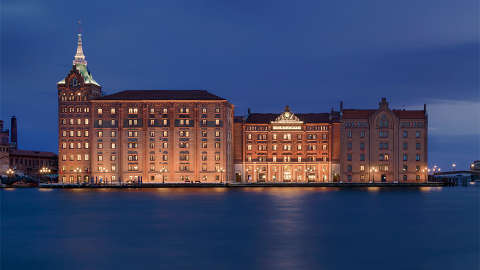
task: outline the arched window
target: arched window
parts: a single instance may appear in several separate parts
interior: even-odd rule
[[[389,126],[389,120],[385,114],[383,114],[380,118],[378,122],[378,126],[381,128],[388,128]]]

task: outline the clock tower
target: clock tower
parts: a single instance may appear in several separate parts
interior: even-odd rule
[[[57,83],[58,95],[58,109],[59,115],[58,119],[59,165],[59,182],[66,183],[75,183],[88,182],[91,175],[91,155],[90,151],[91,147],[89,131],[92,125],[91,116],[90,100],[101,96],[101,86],[94,80],[92,75],[88,68],[82,45],[82,34],[78,33],[78,39],[76,53],[74,57],[72,68],[64,79]]]

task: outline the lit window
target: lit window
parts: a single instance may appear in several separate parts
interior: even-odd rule
[[[102,108],[97,108],[97,112],[100,116],[103,112]]]
[[[115,108],[111,108],[111,111],[110,109],[111,114],[116,114],[116,109]]]
[[[85,154],[84,156],[84,160],[88,161],[89,159],[89,154]]]

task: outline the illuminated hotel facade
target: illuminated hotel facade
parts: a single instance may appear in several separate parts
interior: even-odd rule
[[[234,131],[235,145],[234,149],[235,175],[237,181],[248,183],[317,182],[330,182],[339,180],[340,168],[340,112],[322,113],[294,114],[287,106],[281,114],[259,113],[249,113],[246,119],[239,117],[235,118]]]
[[[57,83],[59,108],[59,181],[65,183],[141,183],[199,182],[208,183],[218,183],[225,182],[233,172],[232,152],[233,114],[233,105],[226,100],[203,90],[144,90],[124,91],[109,95],[102,95],[101,87],[93,78],[88,69],[82,47],[81,35],[79,33],[77,51],[73,63],[73,67],[65,79]]]
[[[345,109],[340,104],[340,110],[327,113],[294,113],[288,106],[280,113],[248,113],[247,117],[234,116],[234,106],[227,100],[203,90],[130,90],[104,96],[99,85],[88,70],[79,33],[77,49],[72,69],[64,79],[57,83],[59,111],[58,123],[59,165],[59,181],[65,183],[216,183],[237,182],[241,183],[330,182],[421,182],[427,181],[427,120],[426,107],[422,110],[391,110],[383,98],[378,108],[365,110]]]

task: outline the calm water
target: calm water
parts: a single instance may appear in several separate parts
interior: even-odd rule
[[[279,269],[479,269],[479,207],[480,187],[472,187],[405,189],[361,189],[301,188],[192,189],[82,190],[56,190],[18,189],[1,191],[1,269]]]

